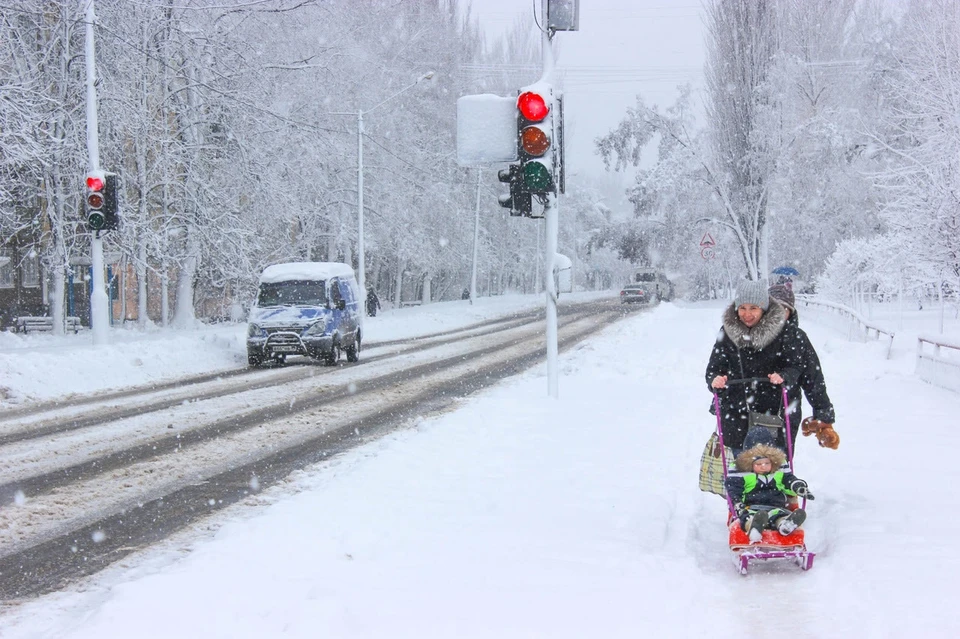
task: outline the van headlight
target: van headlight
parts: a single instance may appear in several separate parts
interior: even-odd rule
[[[322,320],[317,322],[316,322],[304,330],[302,334],[304,336],[321,336],[327,333],[328,321],[326,320]]]
[[[249,324],[247,333],[247,337],[250,338],[258,337],[263,338],[267,337],[266,331],[262,329],[259,325],[253,324]]]

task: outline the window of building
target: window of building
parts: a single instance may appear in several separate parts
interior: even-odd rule
[[[13,250],[9,248],[0,248],[0,287],[5,289],[14,287],[14,259]]]
[[[21,264],[22,287],[35,288],[40,286],[40,266],[39,257],[35,251],[31,250],[27,256],[25,256]]]

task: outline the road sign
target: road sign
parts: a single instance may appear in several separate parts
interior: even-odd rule
[[[715,247],[716,243],[711,234],[708,232],[704,234],[704,235],[700,243],[700,247],[705,248],[710,248]]]
[[[709,260],[714,258],[715,252],[712,246],[705,246],[700,250],[701,257],[705,260]]]

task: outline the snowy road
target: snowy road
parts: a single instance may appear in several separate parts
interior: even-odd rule
[[[64,584],[64,580],[90,572],[193,521],[271,485],[294,470],[362,442],[401,423],[411,406],[442,408],[451,401],[538,360],[542,353],[542,322],[534,312],[449,334],[372,347],[361,354],[366,366],[347,365],[329,368],[310,365],[235,375],[125,394],[113,393],[108,399],[22,412],[0,422],[0,495],[17,507],[0,509],[0,573],[17,575],[3,580],[0,596],[18,598]],[[564,308],[561,336],[568,344],[597,331],[600,326],[621,316],[615,304],[590,304]]]

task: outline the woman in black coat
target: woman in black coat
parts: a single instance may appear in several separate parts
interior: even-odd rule
[[[799,351],[795,333],[783,331],[787,319],[784,307],[770,301],[766,281],[747,281],[740,284],[734,301],[723,313],[723,325],[713,349],[706,370],[705,378],[710,391],[718,393],[721,409],[721,422],[724,444],[738,452],[743,449],[751,412],[783,416],[782,385],[795,386],[800,378],[801,368],[798,363]],[[755,382],[748,384],[727,385],[728,379],[765,378],[770,382]],[[796,406],[791,406],[791,427],[798,428],[799,411]],[[785,447],[785,440],[780,432],[776,444]]]

